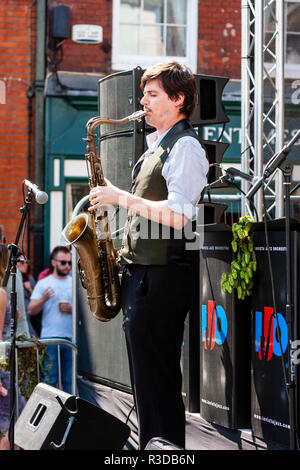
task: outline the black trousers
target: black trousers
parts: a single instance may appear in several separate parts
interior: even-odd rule
[[[182,377],[180,363],[185,318],[191,306],[194,288],[194,278],[192,268],[175,266],[152,266],[128,265],[124,270],[122,278],[121,300],[124,317],[123,326],[125,332],[132,386],[139,425],[139,437],[140,449],[144,449],[151,438],[156,437],[164,438],[181,447],[185,448],[185,410],[181,392],[182,384]]]

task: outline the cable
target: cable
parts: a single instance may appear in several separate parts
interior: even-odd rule
[[[267,224],[267,218],[266,201],[264,191],[263,192],[263,198],[264,220],[264,226],[266,245],[267,249],[268,261],[269,270],[270,274],[271,286],[273,309],[274,311],[270,319],[268,335],[267,340],[267,346],[266,351],[268,347],[269,349],[271,330],[271,318],[274,317],[276,318],[277,328],[279,328],[279,324],[277,310],[275,294],[274,279],[273,274],[271,257],[270,253],[269,236]],[[283,352],[281,340],[281,333],[279,336],[279,341],[281,354],[281,358],[282,368],[285,379],[285,387],[288,395],[287,385],[288,381],[287,373],[284,362],[283,357]]]
[[[226,123],[223,123],[223,127],[218,139],[217,138],[217,142],[220,142],[223,136],[225,129]]]
[[[57,84],[59,85],[61,89],[67,91],[67,90],[86,91],[91,91],[91,89],[89,88],[83,88],[73,87],[65,84],[61,82],[61,81],[58,74],[58,66],[62,61],[64,56],[63,53],[63,48],[62,46],[64,41],[60,42],[54,46],[53,61],[49,60],[50,63],[52,63]],[[58,51],[59,51],[61,55],[60,56],[58,60],[58,56]]]
[[[130,410],[127,417],[125,424],[127,424],[129,420],[129,418],[131,414],[135,407],[135,405],[134,403]]]

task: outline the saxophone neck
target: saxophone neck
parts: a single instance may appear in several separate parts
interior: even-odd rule
[[[96,128],[101,125],[104,124],[109,124],[114,125],[121,124],[136,120],[139,121],[145,116],[146,112],[141,110],[133,113],[121,119],[113,119],[106,117],[97,116],[92,118],[87,122],[86,127],[87,134],[93,134]]]

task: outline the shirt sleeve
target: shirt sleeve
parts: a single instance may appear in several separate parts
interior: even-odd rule
[[[209,165],[205,151],[198,140],[192,137],[186,136],[178,140],[172,149],[163,167],[162,174],[166,181],[168,192],[168,197],[167,204],[169,208],[175,212],[186,216],[188,219],[195,220],[197,216],[197,203],[199,202],[203,189],[207,183],[207,176]]]
[[[38,300],[42,297],[44,290],[43,283],[42,283],[38,281],[34,287],[33,291],[31,295],[30,300]]]

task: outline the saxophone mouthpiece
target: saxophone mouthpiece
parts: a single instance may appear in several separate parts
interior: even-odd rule
[[[130,121],[134,120],[141,121],[142,117],[146,115],[146,111],[142,110],[138,111],[137,111],[128,116],[128,120]]]

